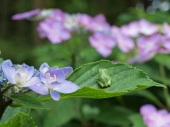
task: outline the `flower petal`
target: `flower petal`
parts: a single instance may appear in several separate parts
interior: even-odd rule
[[[4,66],[4,64],[2,64],[2,68],[4,73],[6,77],[10,83],[15,84],[14,76],[15,74],[15,69],[10,66],[7,66],[6,62]]]
[[[4,61],[3,61],[2,65],[12,66],[13,65],[11,61],[12,60],[6,60]]]
[[[43,63],[40,67],[39,69],[40,71],[43,75],[45,77],[46,72],[50,70],[48,69],[50,68],[48,64],[47,63]]]
[[[57,101],[60,100],[60,95],[57,91],[51,90],[50,89],[50,94],[53,100]]]
[[[31,79],[26,82],[27,83],[21,86],[22,87],[29,87],[37,84],[41,82],[41,80],[37,77],[32,77]]]
[[[144,105],[140,108],[140,112],[143,116],[147,116],[149,114],[153,112],[157,112],[157,109],[152,105],[150,104],[146,104]]]
[[[66,81],[65,79],[65,81],[61,83],[61,84],[54,88],[54,90],[55,90],[62,93],[71,93],[77,91],[79,88],[79,86],[70,81]]]
[[[48,88],[43,85],[45,84],[42,83],[38,83],[38,84],[28,87],[33,91],[39,94],[46,95],[48,94]]]
[[[34,72],[34,67],[32,66],[30,67],[28,67],[27,70],[28,71],[27,76],[27,80],[28,80],[33,76]]]
[[[14,77],[16,84],[16,85],[20,85],[20,86],[24,84],[25,84],[26,80],[26,77],[22,77],[20,73],[16,73],[14,76]]]
[[[63,69],[58,69],[51,71],[50,75],[56,75],[56,81],[59,82],[63,82],[65,80],[65,76],[63,71],[61,70]]]
[[[61,68],[64,73],[65,77],[66,78],[72,71],[73,73],[73,68],[71,67],[63,67],[65,68]]]

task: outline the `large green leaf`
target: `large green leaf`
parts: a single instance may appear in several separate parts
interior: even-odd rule
[[[19,112],[17,115],[12,118],[7,122],[3,124],[0,124],[0,127],[36,127],[33,121],[32,122],[32,118],[31,118],[26,114]]]
[[[29,95],[25,94],[14,94],[9,97],[17,103],[28,108],[39,109],[47,109],[47,107],[46,107],[40,102],[35,98]]]
[[[69,94],[62,94],[63,99],[64,98],[75,97],[94,98],[107,98],[122,95],[127,93],[131,91],[148,88],[148,87],[155,86],[164,87],[164,85],[155,82],[150,79],[149,78],[144,72],[140,70],[123,63],[113,64],[111,61],[103,60],[100,61],[87,64],[86,64],[76,69],[67,79],[73,82],[78,85],[80,89],[73,93]],[[111,86],[106,88],[101,88],[97,82],[99,68],[100,69],[102,68],[106,68],[112,80]],[[46,101],[52,99],[48,96],[40,99],[42,101]]]

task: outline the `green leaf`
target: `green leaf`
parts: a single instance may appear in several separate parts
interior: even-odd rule
[[[115,64],[110,61],[105,60],[101,60],[101,61],[94,62],[92,63],[86,64],[76,69],[67,79],[73,82],[79,86],[80,86],[80,89],[73,93],[69,94],[61,94],[61,97],[64,98],[75,97],[94,98],[98,99],[101,98],[107,98],[122,95],[136,90],[143,89],[147,88],[152,86],[165,87],[164,85],[157,83],[150,79],[149,78],[144,72],[140,70],[130,66],[126,64],[121,63]],[[111,86],[106,88],[103,88],[97,83],[98,73],[101,68],[107,69],[108,73],[111,78]],[[41,97],[43,96],[39,97],[41,101],[44,101],[51,100],[51,97],[47,96]]]
[[[148,127],[144,124],[143,120],[142,115],[138,114],[134,114],[129,117],[129,118],[132,122],[133,123],[133,127]]]
[[[49,109],[46,107],[40,102],[35,98],[26,94],[14,94],[9,97],[17,103],[28,108],[39,109]]]
[[[20,112],[21,108],[22,107],[13,107],[15,108],[8,106],[5,111],[0,121],[0,125],[1,124],[6,122],[14,116],[19,112]]]
[[[97,119],[95,119],[99,122],[106,124],[117,126],[129,126],[131,125],[131,121],[127,118],[134,113],[133,112],[133,111],[130,110],[126,108],[118,106],[112,106],[114,107],[110,107],[108,111],[108,108],[104,110],[99,114]]]
[[[63,99],[59,101],[51,101],[45,102],[45,106],[46,105],[51,109],[49,110],[32,110],[30,114],[30,116],[32,116],[35,122],[38,127],[59,127],[64,124],[71,120],[71,119],[79,117],[79,111],[81,100],[80,98],[70,98],[68,99]]]
[[[32,120],[33,119],[28,116],[28,115],[21,112],[20,111],[17,115],[12,118],[7,122],[3,124],[0,124],[0,127],[36,127],[36,126]]]
[[[155,56],[154,59],[154,60],[160,64],[161,64],[169,69],[170,69],[170,56],[166,54],[159,54]]]
[[[73,93],[69,94],[63,94],[62,97],[77,97],[96,98],[106,98],[110,97],[117,96],[128,93],[128,92],[147,88],[153,86],[165,87],[164,86],[164,85],[157,83],[153,81],[142,71],[123,63],[114,64],[110,61],[102,60],[100,61],[91,63],[84,65],[79,68],[76,69],[67,79],[71,81],[80,86],[79,90]],[[100,87],[96,81],[98,76],[98,70],[102,68],[108,69],[107,70],[112,80],[111,86],[104,89]]]

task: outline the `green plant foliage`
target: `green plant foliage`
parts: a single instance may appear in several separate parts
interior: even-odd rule
[[[31,112],[31,116],[32,116],[35,122],[38,126],[39,127],[49,127],[50,124],[50,127],[59,127],[64,124],[71,120],[73,118],[78,118],[79,116],[79,108],[81,100],[77,98],[72,98],[68,99],[64,99],[57,102],[52,101],[48,102],[47,102],[44,104],[50,108],[50,110],[34,110]]]
[[[3,124],[0,124],[0,127],[36,127],[36,126],[32,120],[33,119],[28,116],[28,115],[21,112],[20,112],[12,118],[7,122]]]
[[[116,106],[112,106],[114,107],[110,107],[108,111],[108,108],[102,111],[98,116],[96,120],[101,123],[108,124],[108,125],[121,126],[121,127],[124,126],[122,127],[129,125],[129,126],[131,125],[131,121],[127,118],[134,113],[134,112],[129,109],[125,108],[126,107]]]
[[[39,109],[49,109],[46,107],[40,102],[35,98],[26,94],[14,94],[9,97],[16,102],[16,103],[26,107],[28,108]]]
[[[158,63],[164,66],[170,70],[170,56],[166,54],[159,54],[155,56],[154,60]]]
[[[128,94],[126,95],[137,96],[135,95],[140,96],[141,96],[146,98],[153,102],[159,106],[162,106],[162,104],[156,96],[149,91],[147,90],[142,90],[138,91],[135,91]]]
[[[148,127],[144,124],[143,120],[142,115],[138,114],[134,114],[132,115],[128,118],[132,121],[133,125],[132,127]]]
[[[170,83],[170,79],[166,77],[163,77],[161,76],[159,66],[153,67],[152,65],[142,64],[135,64],[134,66],[142,70],[147,73],[148,76],[155,81],[168,84],[169,86]]]
[[[21,108],[22,107],[13,107],[15,108],[8,106],[3,115],[0,121],[0,124],[7,122],[9,120],[19,112],[20,112]]]

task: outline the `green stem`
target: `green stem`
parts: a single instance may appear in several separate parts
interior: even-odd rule
[[[2,116],[4,111],[3,110],[3,98],[1,93],[0,96],[0,120]]]
[[[74,53],[72,53],[71,60],[71,65],[74,70],[75,68],[76,58],[76,54]]]
[[[168,88],[163,88],[164,95],[168,109],[169,111],[170,105],[170,101]],[[166,74],[165,71],[164,66],[160,64],[159,66],[160,70],[160,73],[162,78],[166,78]],[[163,83],[166,87],[167,86],[165,82],[164,81],[163,79]]]
[[[118,96],[116,97],[119,102],[122,106],[127,107],[127,106],[122,97],[123,96]]]
[[[2,117],[4,112],[5,112],[5,110],[7,107],[8,106],[4,104],[3,95],[2,97],[2,92],[0,92],[0,121]]]

